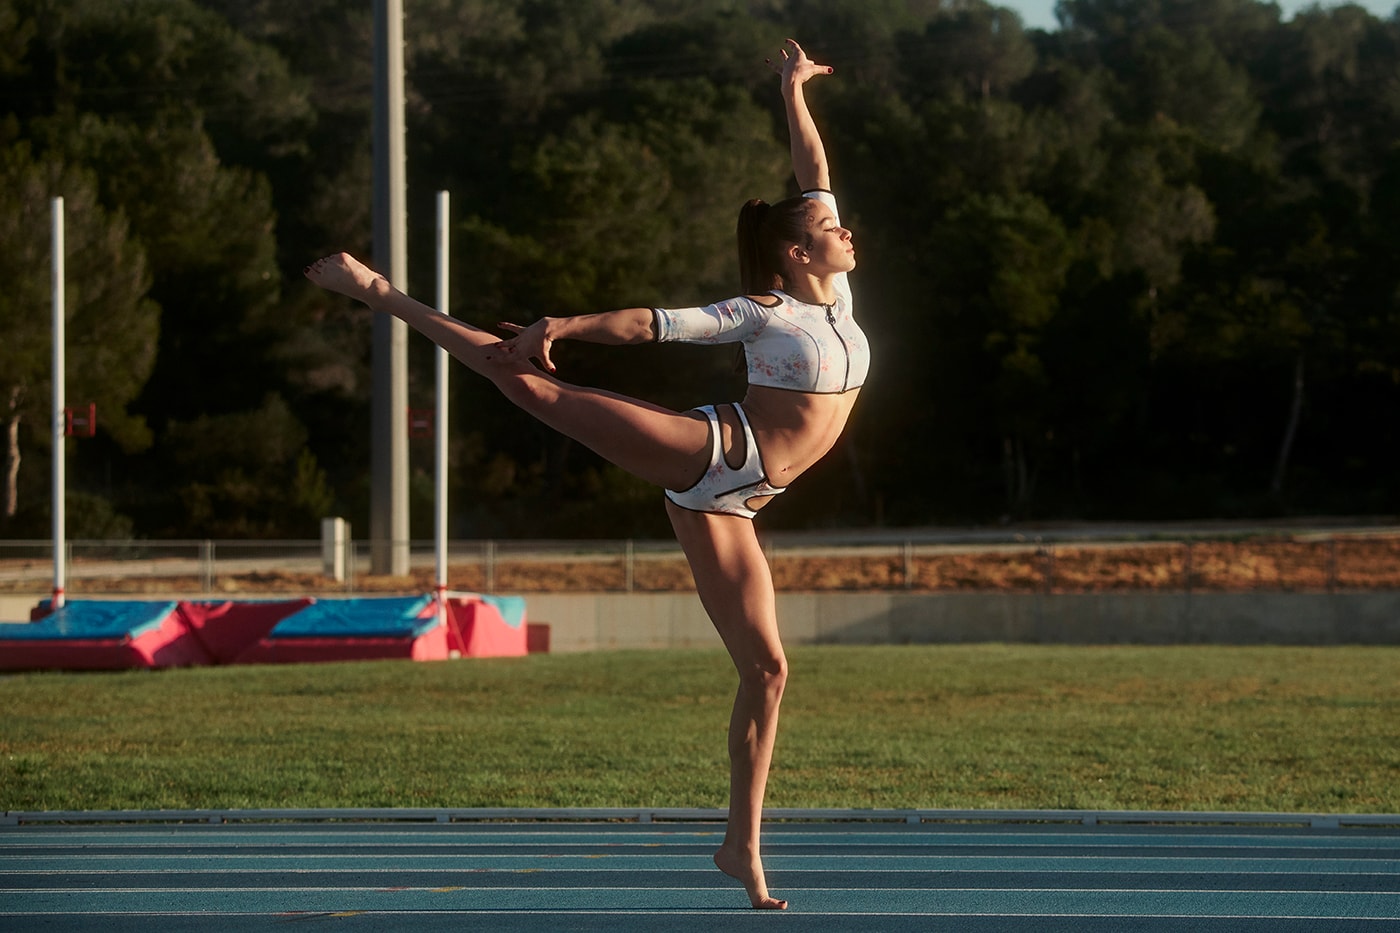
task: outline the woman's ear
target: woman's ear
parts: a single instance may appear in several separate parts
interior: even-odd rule
[[[795,244],[790,246],[787,252],[788,257],[793,261],[801,265],[807,264],[810,260],[810,255],[800,246]]]

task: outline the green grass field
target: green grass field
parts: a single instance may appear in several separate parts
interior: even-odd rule
[[[725,805],[724,733],[735,675],[720,651],[556,655],[440,663],[389,662],[188,669],[157,672],[16,675],[0,677],[0,810],[362,807],[716,807]],[[1400,648],[1057,647],[975,646],[795,648],[768,803],[774,807],[861,808],[1032,808],[1400,812]]]

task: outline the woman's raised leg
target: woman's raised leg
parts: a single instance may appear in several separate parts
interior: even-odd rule
[[[526,362],[492,350],[502,338],[434,310],[393,287],[386,278],[343,252],[317,261],[306,269],[307,278],[322,287],[362,302],[373,310],[398,317],[442,347],[470,369],[489,379],[518,407],[630,473],[663,488],[681,489],[693,484],[707,464],[710,450],[708,421],[701,415],[679,412],[614,393],[566,383]]]
[[[779,709],[787,678],[787,663],[778,631],[774,591],[768,565],[751,521],[740,517],[687,511],[668,501],[666,505],[674,530],[692,569],[700,599],[720,635],[738,671],[739,683],[730,723],[728,745],[731,766],[729,814],[725,840],[713,858],[720,870],[742,882],[755,908],[784,909],[788,902],[769,896],[760,851],[762,809],[776,737]]]

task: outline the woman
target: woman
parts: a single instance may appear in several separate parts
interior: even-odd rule
[[[706,307],[676,310],[638,308],[564,318],[543,318],[526,327],[503,324],[516,335],[504,341],[418,303],[345,253],[320,260],[306,270],[311,281],[402,319],[494,383],[517,406],[627,471],[666,489],[668,515],[690,565],[700,598],[737,667],[740,681],[729,728],[731,771],[729,818],[725,840],[713,858],[718,868],[743,883],[754,907],[783,909],[788,905],[768,893],[759,847],[762,807],[788,668],[779,634],[771,575],[751,520],[758,510],[831,449],[848,419],[868,368],[868,345],[853,318],[846,274],[856,266],[850,232],[838,223],[823,145],[804,99],[804,84],[814,76],[834,71],[811,61],[795,41],[788,40],[774,69],[781,75],[795,175],[805,195],[770,205],[751,200],[741,211],[739,226],[741,274],[747,295]],[[677,412],[610,392],[568,384],[555,378],[550,346],[561,338],[613,345],[675,340],[707,343],[744,342],[750,385],[742,403]]]

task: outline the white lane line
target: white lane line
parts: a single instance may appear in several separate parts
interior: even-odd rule
[[[50,916],[73,917],[93,916],[156,917],[166,918],[187,917],[213,918],[228,917],[306,918],[340,916],[395,917],[439,916],[539,916],[543,918],[599,916],[632,917],[710,917],[734,919],[736,910],[679,909],[675,910],[634,909],[532,909],[445,909],[417,910],[353,909],[341,911],[205,911],[106,910],[87,912],[52,910],[17,911],[0,910],[0,917],[29,917]],[[790,910],[788,914],[816,917],[907,918],[953,918],[1019,920],[1055,919],[1086,920],[1156,920],[1231,921],[1260,920],[1321,922],[1326,921],[1386,922],[1397,919],[1392,915],[1226,914],[1188,914],[1044,913],[963,912],[914,911],[902,912],[874,911],[812,911]]]
[[[335,869],[290,869],[283,867],[264,869],[240,869],[236,867],[191,867],[184,869],[15,869],[0,871],[0,877],[40,876],[45,877],[122,876],[126,874],[181,874],[187,876],[238,874],[342,874],[350,872],[391,874],[397,871],[411,871],[415,874],[546,874],[598,874],[609,870],[601,866],[590,869],[573,869],[550,867],[539,869],[468,869],[464,867],[419,867],[408,869],[391,865],[357,868],[340,866]],[[805,874],[867,874],[871,876],[949,874],[1114,874],[1121,876],[1190,877],[1219,872],[1184,869],[848,869],[835,865],[830,869],[774,869],[774,873],[789,877]],[[1400,871],[1298,871],[1300,877],[1381,878],[1400,878]],[[714,866],[707,869],[650,869],[627,867],[626,874],[715,874]],[[1229,872],[1234,877],[1277,876],[1289,871],[1243,870]]]
[[[449,887],[358,885],[354,886],[310,886],[291,888],[284,886],[153,887],[103,887],[66,891],[49,887],[4,889],[5,894],[29,894],[117,895],[128,894],[156,895],[233,893],[244,894],[288,893],[453,893],[518,892],[520,888],[511,886],[453,886]],[[1363,892],[1296,889],[1268,890],[1259,889],[1125,888],[1096,888],[1091,891],[1051,887],[949,887],[900,889],[901,896],[918,892],[945,895],[959,894],[974,895],[1055,894],[1208,896],[1213,897],[1235,896],[1252,897],[1269,896],[1339,898],[1363,897],[1381,899],[1400,898],[1400,892]],[[649,887],[643,886],[609,885],[603,889],[612,892],[694,892],[696,888],[675,886]],[[836,887],[806,888],[788,885],[784,890],[803,891],[819,891],[823,894],[869,894],[876,890],[866,887]],[[558,886],[531,886],[530,891],[541,893],[576,893],[579,888]]]

